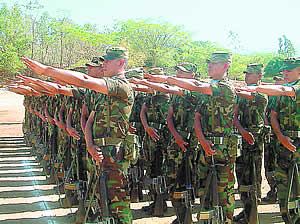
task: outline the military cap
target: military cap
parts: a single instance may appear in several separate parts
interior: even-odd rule
[[[129,70],[128,69],[125,73],[125,77],[127,78],[130,78],[135,77],[133,78],[143,79],[144,75],[144,72],[142,67],[138,67],[140,68],[136,68]]]
[[[205,61],[208,63],[229,63],[230,65],[232,58],[231,53],[229,52],[222,51],[218,51],[213,53],[212,54],[210,58]]]
[[[263,69],[264,65],[263,64],[253,63],[248,65],[247,66],[247,67],[245,71],[243,71],[243,73],[247,73],[262,74],[263,73]]]
[[[100,65],[104,62],[104,58],[100,56],[101,57],[93,57],[91,61],[91,62],[86,63],[85,65],[87,66],[100,67]]]
[[[188,62],[185,62],[181,64],[176,66],[175,68],[180,70],[184,72],[190,73],[194,73],[198,70],[197,69],[196,65]]]
[[[300,57],[291,57],[287,58],[283,61],[284,65],[283,64],[282,70],[292,70],[298,67],[300,67]]]
[[[149,73],[152,75],[164,75],[163,68],[157,67],[155,68],[153,68],[149,70]]]
[[[112,60],[116,58],[127,57],[128,57],[128,53],[126,49],[122,47],[111,47],[106,50],[106,54],[102,57],[106,60]]]

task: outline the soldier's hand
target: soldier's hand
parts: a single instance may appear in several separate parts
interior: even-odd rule
[[[94,145],[87,145],[87,149],[88,151],[95,160],[100,163],[102,162],[104,158],[103,154],[101,150],[98,146]]]
[[[174,138],[176,139],[175,140],[176,142],[183,151],[186,152],[187,150],[185,146],[189,144],[183,140],[182,136],[178,136]]]
[[[243,138],[246,140],[247,140],[247,141],[250,145],[254,145],[255,141],[253,134],[250,132],[245,131],[245,132],[242,133]]]
[[[150,128],[146,128],[146,130],[148,134],[149,136],[150,134],[150,138],[151,137],[153,141],[157,142],[159,139],[159,135],[157,134],[157,130],[155,128],[149,127]]]
[[[286,136],[283,136],[279,138],[279,139],[283,146],[292,152],[295,152],[296,150],[296,148],[292,143],[294,140]]]
[[[29,59],[20,57],[20,58],[27,67],[32,71],[40,75],[44,75],[45,74],[47,69],[48,69],[48,66],[42,64],[36,61]]]
[[[210,140],[203,139],[200,143],[202,147],[205,152],[206,156],[211,156],[216,154],[215,149],[214,151],[211,147],[215,146],[214,145]]]
[[[76,128],[70,127],[67,126],[66,131],[67,129],[68,134],[76,140],[79,140],[80,138],[80,134],[74,129]]]
[[[129,124],[129,132],[132,134],[136,133],[136,129],[130,122]]]

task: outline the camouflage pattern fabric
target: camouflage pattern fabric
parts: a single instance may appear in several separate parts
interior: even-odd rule
[[[149,94],[146,99],[145,104],[147,108],[147,119],[149,126],[155,128],[158,132],[160,139],[156,142],[153,141],[150,136],[146,133],[144,144],[144,152],[146,160],[146,176],[153,178],[158,176],[163,173],[162,168],[163,155],[166,153],[166,149],[169,143],[170,133],[166,125],[166,119],[168,111],[168,104],[170,99],[169,95],[154,91],[154,94]]]
[[[278,149],[279,145],[279,141],[278,141],[276,136],[272,129],[271,130],[270,136],[270,140],[269,142],[265,142],[264,147],[264,161],[265,175],[269,184],[272,192],[277,192],[275,176],[275,170],[276,154],[279,150]],[[269,122],[270,122],[270,115],[271,109],[270,109],[275,102],[276,104],[276,96],[270,96],[268,99],[268,105],[266,111],[266,116]]]
[[[108,138],[112,140],[123,139],[125,138],[128,132],[129,119],[134,100],[134,96],[133,91],[127,80],[119,78],[103,78],[106,82],[108,90],[108,95],[101,94],[91,91],[90,99],[94,104],[93,109],[96,113],[93,129],[94,142],[97,146],[97,139]],[[109,209],[113,216],[117,221],[117,223],[123,223],[125,224],[132,223],[132,215],[129,207],[130,205],[130,201],[125,192],[126,182],[124,174],[124,161],[122,156],[123,148],[122,140],[120,145],[103,146],[99,145],[104,155],[104,159],[101,165],[102,169],[100,171],[108,173],[108,178],[107,185],[109,201]]]
[[[169,192],[169,196],[176,211],[177,218],[183,223],[186,211],[186,209],[183,199],[174,199],[173,196],[174,192],[185,191],[187,183],[186,176],[186,171],[185,169],[186,165],[190,166],[191,178],[190,182],[195,188],[196,175],[193,171],[196,169],[195,165],[196,149],[198,144],[198,140],[193,129],[193,120],[197,103],[198,98],[200,94],[186,90],[184,90],[184,96],[176,95],[172,96],[170,104],[173,108],[173,120],[174,126],[177,131],[184,141],[188,143],[187,147],[189,155],[184,155],[183,151],[177,144],[173,137],[167,149],[167,155],[165,160],[164,165],[166,171],[167,181],[167,187]],[[183,156],[188,156],[188,164],[187,164]]]
[[[254,158],[256,170],[257,196],[259,199],[261,196],[261,183],[262,179],[261,172],[262,161],[263,145],[263,129],[264,125],[265,111],[268,101],[266,94],[256,93],[251,94],[255,96],[253,100],[245,99],[247,98],[238,97],[238,103],[239,111],[238,118],[240,122],[242,127],[249,132],[253,134],[255,141],[254,145],[250,145],[247,141],[243,139],[242,146],[241,156],[236,159],[236,173],[239,186],[242,185],[253,185],[253,180],[254,175],[252,172],[252,165],[250,161],[251,153]],[[248,192],[241,192],[241,199],[244,205],[245,211],[247,215],[250,215],[250,211],[252,202]]]
[[[232,223],[235,204],[234,195],[234,184],[233,165],[235,161],[237,150],[237,142],[233,135],[233,126],[234,114],[237,100],[235,91],[230,83],[224,79],[211,84],[213,91],[213,95],[203,95],[199,100],[199,105],[197,106],[197,110],[201,115],[201,122],[203,134],[206,138],[213,137],[223,137],[227,139],[226,143],[218,144],[216,141],[213,149],[217,152],[214,157],[215,163],[223,165],[217,166],[217,172],[219,195],[220,205],[222,206],[225,220],[225,223]],[[204,156],[204,152],[198,156],[197,172],[199,177],[199,185],[198,189],[199,195],[203,195],[204,191],[207,174],[209,170],[209,166],[212,158]],[[208,199],[203,207],[210,208],[211,203]],[[201,146],[199,146],[201,151],[203,151]]]
[[[279,96],[276,98],[276,102],[271,109],[278,113],[277,119],[280,125],[280,129],[284,135],[289,137],[294,140],[293,144],[296,146],[296,150],[293,154],[280,143],[279,147],[279,151],[277,155],[277,160],[276,164],[275,171],[276,182],[278,190],[278,198],[280,207],[280,211],[283,219],[287,222],[287,209],[286,204],[288,189],[288,170],[295,161],[300,167],[300,138],[292,134],[291,131],[300,131],[300,93],[299,80],[297,84],[293,86],[297,97]],[[292,201],[300,197],[299,193],[298,191],[298,195],[292,195]],[[295,220],[294,219],[293,223],[299,221],[299,218]]]

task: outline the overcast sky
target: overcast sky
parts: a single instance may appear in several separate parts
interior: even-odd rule
[[[228,34],[230,30],[239,34],[243,53],[262,52],[275,53],[278,48],[278,38],[285,34],[293,43],[297,51],[297,55],[300,55],[300,0],[204,0],[186,0],[182,1],[172,0],[85,0],[39,0],[40,4],[45,6],[43,11],[48,11],[53,17],[64,15],[70,18],[75,22],[81,25],[87,23],[110,26],[118,20],[122,20],[142,18],[150,18],[159,19],[175,25],[183,25],[187,31],[191,31],[193,40],[208,40],[219,44],[228,49]],[[0,0],[0,3],[6,3],[10,5],[14,2],[26,2],[26,0]]]

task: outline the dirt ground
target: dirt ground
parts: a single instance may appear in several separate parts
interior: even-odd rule
[[[47,184],[46,179],[39,164],[36,162],[35,157],[31,156],[30,149],[24,145],[22,138],[22,123],[24,115],[23,98],[22,96],[0,89],[0,223],[71,223],[70,215],[76,211],[76,208],[68,209],[61,209],[58,201],[59,197],[53,189],[54,185]],[[170,202],[168,202],[168,210],[165,216],[160,218],[147,215],[142,211],[141,207],[150,203],[146,202],[144,203],[132,203],[131,208],[133,212],[134,220],[133,224],[164,224],[171,223],[175,218],[175,214]],[[260,223],[263,224],[276,223],[278,224],[283,222],[279,214],[279,208],[277,204],[264,204],[258,206]],[[269,189],[269,187],[263,173],[262,196],[264,197]],[[236,197],[236,205],[235,214],[238,214],[241,209],[241,205],[238,194]],[[194,219],[196,222],[196,216],[199,200],[196,200],[196,205],[193,209]]]

